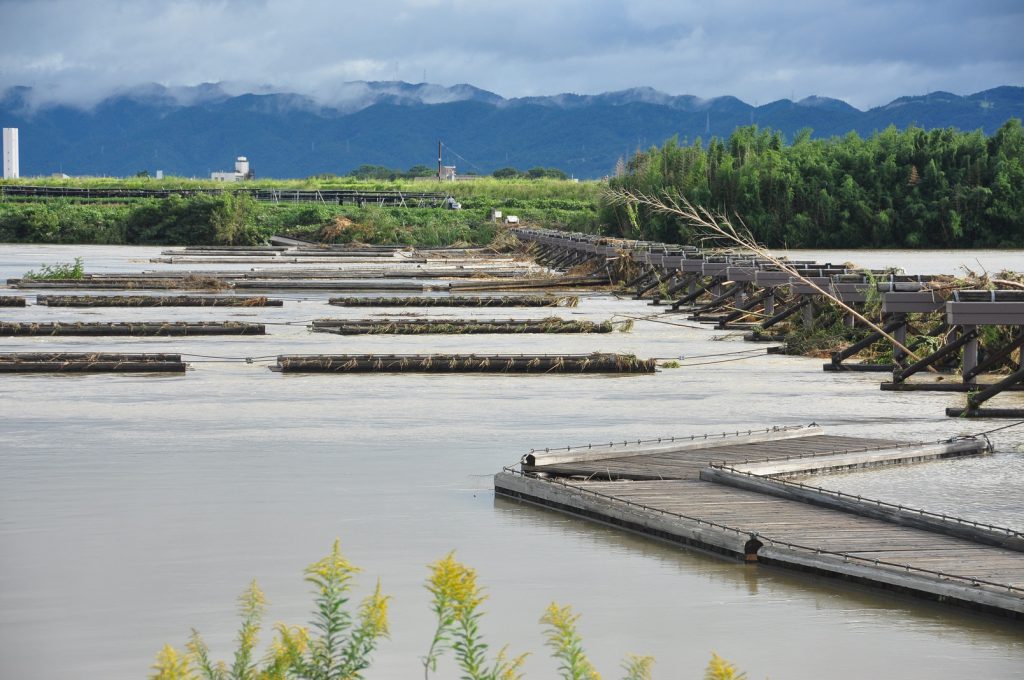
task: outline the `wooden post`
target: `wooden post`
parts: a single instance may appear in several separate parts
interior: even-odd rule
[[[962,357],[962,361],[961,370],[964,383],[972,384],[976,384],[977,380],[974,369],[976,368],[978,361],[978,351],[979,341],[976,333],[970,333],[977,328],[972,325],[964,325],[961,332],[965,334],[972,334],[973,336],[964,346]]]
[[[813,302],[808,302],[802,309],[802,317],[803,325],[806,329],[810,329],[812,327],[814,319],[814,306]]]

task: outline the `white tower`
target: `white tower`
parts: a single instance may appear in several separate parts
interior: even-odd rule
[[[245,179],[245,176],[247,176],[250,170],[249,162],[245,156],[238,156],[235,163],[235,173],[242,175],[242,179]]]
[[[20,177],[19,149],[18,134],[18,128],[3,128],[3,179],[11,179]]]

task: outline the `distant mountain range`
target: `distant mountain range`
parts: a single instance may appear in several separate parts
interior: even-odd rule
[[[419,164],[435,167],[438,139],[445,143],[444,162],[463,172],[489,173],[500,167],[557,167],[577,177],[590,178],[610,174],[618,158],[678,135],[681,140],[728,136],[737,126],[753,124],[782,131],[790,140],[800,128],[811,127],[816,138],[856,132],[865,135],[888,126],[954,127],[991,133],[1011,117],[1024,118],[1024,87],[1003,86],[963,97],[945,91],[899,99],[863,112],[836,98],[810,97],[795,102],[785,99],[754,107],[732,96],[703,99],[689,95],[673,96],[647,87],[594,95],[565,94],[511,99],[468,85],[445,86],[399,82],[349,82],[320,100],[292,93],[272,92],[233,94],[217,83],[177,89],[154,85],[123,91],[86,110],[65,105],[34,105],[35,93],[28,87],[13,87],[0,94],[0,127],[20,127],[21,175],[127,175],[160,169],[167,175],[207,177],[211,171],[230,170],[237,155],[247,155],[257,176],[286,178],[325,173],[343,174],[365,163],[403,169]]]

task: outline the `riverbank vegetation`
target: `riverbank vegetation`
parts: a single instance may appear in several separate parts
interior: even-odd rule
[[[79,280],[84,278],[84,261],[82,257],[76,257],[72,263],[43,264],[38,271],[34,270],[30,270],[24,273],[22,278],[45,281],[70,280]]]
[[[681,144],[676,138],[620,161],[612,180],[577,182],[560,179],[561,173],[540,167],[524,172],[509,168],[470,181],[442,182],[422,177],[425,165],[402,173],[371,165],[352,176],[321,175],[300,180],[263,180],[227,185],[206,180],[178,178],[34,178],[0,182],[98,189],[206,190],[220,193],[159,198],[36,198],[5,196],[0,201],[0,242],[132,244],[255,244],[276,233],[304,238],[421,245],[484,244],[494,235],[491,209],[518,216],[520,224],[671,242],[693,243],[696,233],[684,220],[645,208],[602,199],[607,190],[687,198],[690,203],[739,218],[758,241],[772,248],[940,248],[1019,247],[1024,241],[1024,131],[1019,120],[1011,119],[992,136],[953,129],[889,128],[865,138],[852,133],[841,138],[813,139],[807,129],[788,142],[779,132],[753,126],[738,128],[727,138]],[[268,188],[311,191],[335,189],[448,194],[462,204],[462,210],[255,202],[244,191]]]
[[[780,133],[754,126],[739,128],[728,138],[682,145],[675,138],[620,163],[617,174],[610,182],[610,189],[651,196],[684,197],[691,204],[740,218],[757,241],[770,247],[815,248],[923,248],[1020,247],[1024,241],[1024,133],[1020,120],[1011,119],[989,138],[980,131],[963,132],[950,128],[927,131],[914,127],[901,131],[892,127],[863,139],[853,132],[841,138],[812,140],[807,129],[788,144]],[[696,236],[690,223],[646,206],[610,201],[604,204],[602,219],[611,231],[622,236],[688,243]]]
[[[229,186],[204,180],[131,178],[127,179],[79,178],[18,180],[20,184],[96,189],[214,190],[221,193],[203,193],[165,198],[27,198],[7,196],[0,200],[0,242],[191,245],[222,244],[248,245],[260,243],[275,234],[329,242],[356,241],[370,243],[434,246],[489,243],[499,228],[489,217],[492,209],[519,216],[520,223],[583,231],[596,232],[599,184],[542,179],[481,179],[468,182],[446,183],[339,178],[280,181],[265,180]],[[425,192],[451,194],[462,206],[461,211],[439,208],[362,206],[321,203],[270,203],[253,200],[245,190],[271,187],[287,190],[330,190]]]
[[[151,676],[153,680],[351,680],[366,677],[376,647],[389,636],[388,610],[391,597],[383,594],[380,582],[353,612],[351,602],[354,580],[360,569],[346,559],[336,540],[329,555],[309,566],[304,573],[315,598],[310,627],[276,624],[274,639],[262,659],[257,654],[257,646],[267,599],[254,581],[239,598],[240,627],[232,663],[214,661],[201,635],[194,628],[184,651],[167,644],[158,652]],[[457,561],[453,552],[431,564],[425,586],[430,595],[435,628],[421,663],[425,680],[438,676],[439,664],[455,664],[463,680],[514,680],[522,677],[521,668],[528,654],[510,655],[506,646],[493,654],[481,630],[487,596],[475,570]],[[559,677],[568,680],[598,680],[600,676],[586,654],[576,625],[580,617],[570,607],[552,603],[540,618],[546,643],[558,665]],[[649,656],[628,655],[622,664],[624,680],[650,680],[654,660]],[[714,653],[704,675],[707,680],[741,680],[746,676]]]

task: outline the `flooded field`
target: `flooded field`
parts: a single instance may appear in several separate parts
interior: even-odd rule
[[[0,678],[143,678],[163,642],[182,646],[192,626],[202,631],[217,658],[229,657],[237,623],[234,598],[255,577],[271,601],[266,622],[306,623],[310,600],[301,569],[327,552],[337,536],[350,560],[364,568],[359,596],[379,577],[393,599],[392,639],[382,642],[369,677],[416,678],[433,630],[424,583],[428,563],[455,549],[459,559],[477,568],[490,596],[482,629],[491,647],[530,653],[526,677],[553,677],[538,620],[549,601],[574,605],[591,659],[613,678],[626,651],[656,656],[655,678],[699,677],[713,650],[758,678],[1016,678],[1024,664],[1024,626],[830,580],[737,563],[651,541],[565,515],[494,497],[490,476],[531,448],[816,422],[832,433],[930,440],[996,428],[1006,421],[946,419],[943,409],[963,402],[960,394],[881,392],[881,374],[825,374],[818,359],[728,354],[754,349],[737,335],[695,327],[681,316],[637,321],[632,332],[600,335],[346,336],[308,333],[306,322],[317,317],[360,318],[385,311],[329,307],[326,294],[290,293],[281,308],[1,309],[0,319],[45,321],[224,320],[267,323],[268,336],[211,338],[3,338],[0,351],[181,352],[193,368],[184,375],[3,375],[0,394]],[[992,434],[996,456],[817,478],[818,484],[1019,528],[1024,526],[1024,426]],[[685,367],[636,376],[520,375],[280,375],[266,368],[277,354],[383,352],[586,353],[599,350],[681,360]],[[159,248],[0,246],[0,277],[83,255],[89,272],[155,269],[147,261]],[[416,309],[413,313],[448,318],[545,317],[594,320],[642,318],[658,311],[645,303],[599,294],[570,309]],[[1024,270],[1024,254],[967,253],[963,261]],[[909,271],[955,271],[952,255],[919,263],[916,254],[901,255]],[[870,253],[813,255],[878,267]],[[1001,395],[1007,405],[1024,406],[1024,394]],[[454,676],[449,665],[437,677]]]

